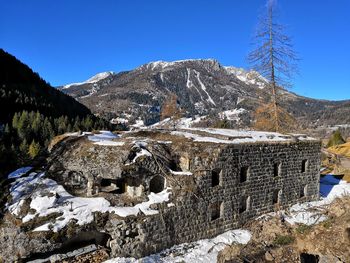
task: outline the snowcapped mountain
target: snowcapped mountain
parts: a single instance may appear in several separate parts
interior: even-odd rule
[[[92,84],[104,79],[105,79],[110,76],[114,74],[112,71],[107,71],[109,72],[105,72],[99,73],[94,76],[83,82],[73,83],[68,84],[63,86],[61,89],[67,89],[73,86],[78,86],[86,84]]]
[[[225,67],[226,70],[230,73],[237,77],[240,80],[244,82],[249,85],[249,84],[256,85],[261,89],[265,88],[268,83],[268,80],[266,79],[257,72],[255,71],[247,71],[242,68],[229,67]]]
[[[226,118],[235,113],[230,119],[239,121],[239,126],[248,126],[253,118],[252,114],[257,107],[269,100],[270,96],[266,87],[268,81],[256,72],[229,66],[223,66],[215,59],[190,59],[170,62],[162,61],[151,62],[140,66],[133,70],[117,73],[108,72],[99,74],[84,82],[71,84],[62,87],[62,91],[72,96],[98,114],[103,114],[108,118],[123,118],[132,121],[141,118],[146,125],[159,121],[159,110],[165,99],[172,93],[177,95],[178,103],[185,112],[186,117],[190,117],[208,115],[214,120],[223,116]],[[281,89],[282,96],[280,103],[302,123],[306,125],[333,124],[345,123],[350,120],[350,114],[343,114],[342,106],[350,104],[350,101],[336,102],[306,98],[285,90]],[[338,116],[332,116],[333,109],[342,113]],[[344,110],[350,111],[348,107]]]
[[[107,71],[107,72],[98,73],[84,82],[80,82],[68,84],[58,88],[60,89],[60,90],[76,98],[82,98],[82,99],[90,96],[98,92],[100,89],[102,87],[109,84],[115,73],[111,71]]]

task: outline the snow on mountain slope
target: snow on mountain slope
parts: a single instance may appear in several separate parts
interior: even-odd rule
[[[60,89],[67,89],[71,87],[72,86],[77,86],[85,84],[90,84],[95,83],[110,76],[114,74],[114,72],[112,71],[109,71],[105,72],[99,73],[95,75],[87,80],[83,82],[72,83],[70,84],[65,85]]]
[[[224,111],[219,113],[218,116],[219,114],[220,119],[225,119],[233,121],[240,121],[240,115],[246,111],[245,109],[241,108],[234,108],[236,109],[228,110]]]
[[[156,61],[150,62],[139,67],[134,70],[146,70],[144,69],[151,70],[168,70],[172,67],[180,67],[187,64],[200,63],[204,65],[206,64],[210,67],[214,66],[217,70],[221,67],[217,60],[213,59],[188,59],[184,60],[179,60],[170,62],[164,61]],[[209,69],[208,66],[207,69]]]
[[[184,116],[189,117],[209,115],[211,119],[207,123],[215,123],[218,113],[225,112],[222,116],[233,122],[234,128],[245,128],[251,126],[254,117],[253,113],[263,103],[270,100],[270,93],[263,90],[269,82],[257,72],[229,66],[223,66],[215,59],[189,59],[170,62],[160,61],[151,62],[140,66],[133,70],[122,72],[116,74],[108,73],[99,74],[84,82],[69,84],[63,87],[62,91],[70,95],[88,107],[95,113],[111,119],[123,118],[127,115],[128,124],[132,124],[140,118],[146,126],[160,121],[160,109],[166,99],[172,93],[176,95],[178,104],[184,112]],[[282,107],[292,114],[300,121],[302,125],[309,126],[319,122],[326,124],[335,124],[348,123],[350,119],[349,108],[350,102],[334,102],[303,97],[283,89],[278,89],[278,93],[284,98],[280,102]],[[226,111],[241,108],[245,109],[243,113],[234,114]]]
[[[235,75],[238,79],[247,84],[257,85],[260,89],[261,89],[265,88],[268,82],[268,80],[255,71],[247,71],[241,68],[237,68],[229,66],[228,67],[224,67],[227,71],[230,75],[231,74]]]

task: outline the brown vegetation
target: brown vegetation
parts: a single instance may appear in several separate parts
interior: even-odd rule
[[[317,225],[308,226],[301,224],[293,226],[283,222],[278,217],[272,217],[266,220],[254,220],[247,224],[248,229],[252,232],[252,240],[245,246],[235,244],[228,246],[218,254],[218,262],[284,262],[289,263],[300,262],[301,255],[304,254],[322,258],[323,262],[347,262],[350,257],[350,250],[348,249],[350,241],[350,196],[335,200],[326,210],[325,213],[329,218]]]
[[[277,109],[278,118],[276,117],[275,110],[275,106],[273,103],[269,103],[261,106],[255,111],[254,115],[256,121],[254,125],[254,129],[258,130],[267,131],[271,131],[286,132],[290,132],[296,130],[297,124],[295,118],[284,109],[277,105]],[[279,127],[276,130],[276,124]]]

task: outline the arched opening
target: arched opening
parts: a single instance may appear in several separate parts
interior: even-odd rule
[[[158,193],[164,190],[165,182],[165,178],[159,175],[157,175],[153,177],[150,182],[150,192],[157,193]]]

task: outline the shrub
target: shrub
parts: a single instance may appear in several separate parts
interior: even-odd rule
[[[276,245],[281,246],[290,244],[294,242],[294,237],[290,235],[277,235],[277,236],[274,241],[274,245]]]
[[[296,229],[297,232],[301,234],[306,234],[310,232],[312,228],[313,227],[308,225],[302,224],[300,224]]]
[[[331,136],[327,145],[327,148],[333,146],[343,144],[345,143],[345,141],[341,134],[339,130],[337,130],[333,132]]]
[[[322,223],[323,227],[327,229],[331,227],[332,223],[332,219],[328,219],[326,220]]]

